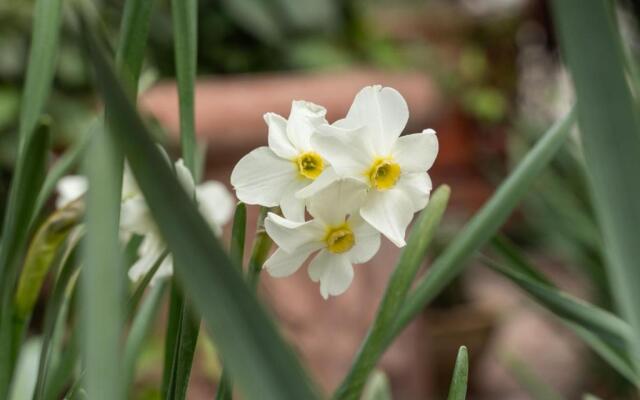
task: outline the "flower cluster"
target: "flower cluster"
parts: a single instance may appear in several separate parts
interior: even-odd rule
[[[294,273],[311,254],[316,253],[307,270],[311,279],[320,282],[320,292],[324,299],[344,293],[353,279],[353,264],[365,263],[379,250],[381,234],[400,247],[405,245],[405,231],[415,213],[426,206],[432,186],[428,172],[438,154],[438,142],[434,131],[430,129],[419,133],[401,136],[409,117],[408,107],[403,97],[394,88],[371,86],[362,89],[356,96],[347,116],[331,124],[326,120],[326,109],[306,101],[293,101],[288,120],[271,112],[264,115],[268,128],[268,146],[257,148],[242,158],[232,172],[231,182],[239,199],[245,203],[280,208],[283,216],[270,212],[265,221],[266,231],[280,248],[266,261],[264,268],[274,277],[283,277]],[[305,221],[305,208],[311,218]]]
[[[129,278],[135,282],[147,274],[164,253],[166,246],[142,194],[129,169],[124,169],[120,226],[120,234],[123,240],[127,240],[133,235],[141,235],[143,239],[138,249],[138,259],[129,270]],[[222,226],[230,220],[233,211],[234,201],[231,195],[222,183],[215,181],[208,181],[196,186],[192,175],[181,158],[174,165],[176,176],[189,196],[196,199],[200,212],[217,235],[222,235]],[[89,186],[85,176],[73,175],[62,178],[57,185],[58,197],[56,205],[59,209],[83,195]],[[173,260],[172,255],[168,254],[161,263],[153,277],[150,284],[171,275],[173,271]]]

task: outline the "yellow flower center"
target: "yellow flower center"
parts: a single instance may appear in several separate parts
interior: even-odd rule
[[[355,244],[355,237],[349,225],[346,222],[340,226],[328,228],[325,238],[327,249],[331,252],[337,254],[343,253],[351,249]]]
[[[366,172],[366,174],[369,179],[369,183],[371,187],[375,187],[377,190],[382,191],[387,190],[394,187],[400,176],[401,170],[399,164],[394,161],[390,158],[377,158],[372,165]]]
[[[296,158],[294,160],[298,170],[299,175],[302,177],[313,180],[317,178],[322,172],[324,168],[324,163],[322,158],[319,154],[312,151],[308,151],[301,154]]]

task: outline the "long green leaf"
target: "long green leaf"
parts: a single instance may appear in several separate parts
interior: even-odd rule
[[[317,397],[309,381],[292,352],[285,344],[254,295],[244,283],[239,273],[222,248],[211,230],[162,157],[131,102],[126,96],[91,32],[85,32],[84,37],[88,39],[87,46],[92,55],[91,59],[95,67],[99,89],[106,104],[114,109],[110,121],[114,128],[111,133],[127,156],[133,172],[172,254],[175,260],[176,274],[196,308],[201,314],[232,374],[248,398],[275,399],[312,399]]]
[[[468,373],[469,366],[467,349],[465,346],[461,346],[458,351],[448,396],[447,400],[465,400],[467,391]]]
[[[406,246],[403,250],[397,265],[391,276],[373,323],[355,359],[349,372],[334,395],[335,399],[359,398],[369,374],[373,370],[385,347],[386,340],[414,279],[425,258],[426,252],[435,234],[447,206],[450,194],[450,188],[446,185],[438,188],[433,194],[427,206],[413,227]]]
[[[35,234],[27,252],[18,283],[15,298],[15,305],[14,318],[24,323],[28,320],[32,312],[44,281],[56,255],[71,231],[82,219],[84,212],[84,205],[80,202],[72,202],[50,216]]]
[[[123,166],[123,153],[109,133],[115,127],[105,124],[105,129],[93,139],[86,164],[90,185],[87,197],[87,233],[85,255],[85,270],[82,276],[83,297],[84,347],[86,366],[86,388],[91,398],[104,399],[122,398],[125,394],[120,372],[120,357],[119,340],[123,319],[124,294],[123,262],[119,239],[119,224]],[[121,34],[116,53],[116,67],[124,82],[129,98],[134,97],[137,91],[138,77],[144,57],[144,48],[146,44],[152,1],[127,0],[123,14]],[[106,103],[105,114],[108,121],[118,109]]]
[[[555,20],[560,36],[563,53],[572,76],[578,101],[578,116],[586,166],[594,196],[596,212],[603,231],[604,248],[611,279],[612,290],[623,313],[633,328],[634,336],[631,345],[637,361],[636,368],[640,367],[640,292],[637,287],[640,280],[640,269],[637,264],[640,259],[640,236],[637,231],[640,224],[640,181],[637,175],[640,170],[640,119],[628,80],[621,40],[617,27],[613,1],[599,0],[582,2],[577,9],[571,1],[552,1]]]
[[[408,296],[388,340],[390,343],[414,317],[444,288],[457,276],[464,270],[473,254],[484,245],[499,229],[528,190],[532,182],[548,163],[567,137],[575,118],[573,110],[551,127],[529,152],[516,168],[498,188],[492,197],[488,201],[474,216],[434,262],[423,278],[419,280],[414,290]]]
[[[242,272],[246,232],[246,205],[240,201],[236,207],[233,220],[232,233],[230,248],[230,257],[236,264],[240,272]],[[216,400],[231,400],[233,392],[233,385],[227,369],[223,367],[216,394]]]
[[[199,175],[196,170],[196,153],[194,99],[194,88],[197,63],[197,0],[172,0],[172,15],[175,51],[175,62],[179,97],[180,135],[182,150],[182,155],[186,165],[194,177]],[[172,296],[179,296],[173,300],[180,315],[171,318],[180,320],[174,348],[171,355],[171,377],[166,394],[166,399],[184,399],[185,397],[200,327],[200,318],[184,298],[180,291],[172,290]]]
[[[507,263],[499,264],[485,257],[484,262],[495,271],[506,277],[525,291],[535,300],[557,316],[598,354],[615,369],[637,386],[639,375],[633,372],[633,366],[625,353],[626,345],[633,337],[630,326],[624,321],[610,313],[559,291],[546,277],[539,272],[531,274],[532,267],[504,239],[499,240],[493,239],[494,247]]]
[[[256,226],[255,237],[252,246],[252,250],[247,268],[247,280],[251,287],[255,289],[257,287],[262,269],[273,243],[271,239],[266,232],[264,225],[264,221],[268,211],[267,207],[261,207]]]
[[[49,136],[47,126],[42,125],[27,139],[25,147],[21,151],[15,176],[11,187],[0,247],[0,343],[4,343],[0,348],[0,398],[6,398],[8,394],[13,368],[19,352],[21,337],[13,337],[12,328],[13,312],[12,308],[15,285],[18,278],[20,261],[28,239],[28,231],[37,194],[45,175],[47,154],[49,145]]]
[[[162,281],[153,287],[141,305],[139,312],[136,315],[132,323],[129,334],[126,341],[124,350],[125,388],[129,388],[135,377],[135,367],[140,354],[141,349],[151,330],[152,325],[158,312],[161,301],[167,285],[167,281]]]
[[[175,60],[179,99],[180,115],[180,136],[183,156],[186,165],[193,174],[196,168],[195,161],[196,146],[195,133],[194,96],[194,88],[197,64],[197,0],[172,0],[172,15],[175,51]]]
[[[79,163],[87,148],[94,131],[102,129],[97,119],[89,128],[87,132],[68,149],[56,162],[49,170],[38,196],[32,219],[32,223],[37,220],[46,203],[52,194],[59,180]]]
[[[62,260],[63,264],[46,308],[44,321],[43,342],[40,357],[35,391],[34,392],[34,400],[41,400],[45,398],[45,383],[47,382],[50,365],[51,352],[50,347],[56,327],[56,322],[60,322],[59,317],[61,310],[64,306],[65,301],[68,301],[68,287],[71,282],[74,275],[78,268],[78,259],[77,254],[78,250],[77,241],[68,244],[70,249]]]

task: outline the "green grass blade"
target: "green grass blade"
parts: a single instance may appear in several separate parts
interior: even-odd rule
[[[197,64],[197,0],[172,0],[171,4],[175,50],[175,61],[179,98],[180,134],[183,158],[187,167],[194,177],[200,174],[196,167],[196,152],[194,102],[194,88]],[[181,319],[176,336],[176,342],[172,354],[170,379],[166,394],[166,399],[181,399],[185,397],[200,326],[200,318],[184,298],[181,292],[173,290],[171,296],[178,296],[171,301],[176,303],[176,307],[179,311],[179,315],[174,317]]]
[[[266,232],[264,225],[264,220],[267,214],[268,210],[266,207],[261,207],[256,227],[255,236],[252,247],[252,250],[247,269],[247,280],[250,286],[255,289],[257,286],[264,263],[267,258],[273,242]]]
[[[163,295],[167,286],[167,281],[162,281],[153,287],[141,305],[138,313],[136,314],[131,326],[130,331],[125,344],[124,354],[125,388],[129,388],[135,377],[135,370],[136,364],[145,341],[149,335],[154,321],[159,309]]]
[[[136,178],[168,246],[174,257],[177,277],[205,322],[232,375],[248,398],[275,399],[312,399],[316,397],[309,380],[292,352],[285,344],[253,293],[244,283],[239,273],[220,245],[215,236],[158,151],[142,121],[114,75],[96,41],[89,32],[85,32],[92,61],[95,67],[99,89],[106,104],[113,109],[110,122],[114,128],[111,133],[127,157]]]
[[[144,59],[145,51],[149,29],[152,10],[155,0],[129,0],[125,2],[120,29],[120,37],[116,51],[116,65],[118,69],[118,73],[125,87],[128,91],[130,97],[134,98],[136,96],[138,83]]]
[[[463,345],[459,349],[456,360],[447,400],[465,400],[467,391],[468,373],[469,365],[467,348]]]
[[[435,234],[447,206],[451,189],[447,186],[441,186],[433,194],[426,208],[421,213],[413,227],[406,246],[401,253],[397,266],[391,276],[373,323],[364,341],[361,346],[349,372],[336,392],[333,398],[340,399],[359,398],[369,375],[374,368],[385,348],[386,341],[394,322],[419,269],[425,258],[426,252]]]
[[[33,133],[44,110],[50,91],[57,63],[58,46],[61,26],[62,0],[37,0],[35,4],[33,23],[33,32],[25,83],[23,91],[22,105],[20,115],[20,140],[21,148],[25,146],[29,138]]]
[[[70,249],[63,261],[61,269],[50,298],[47,303],[44,320],[43,341],[40,357],[35,390],[33,400],[40,400],[45,399],[45,385],[47,378],[50,365],[51,350],[50,349],[59,315],[64,305],[65,301],[68,301],[68,288],[70,283],[78,268],[78,259],[77,255],[79,247],[76,240],[74,243],[69,243]]]
[[[37,231],[30,245],[25,258],[18,283],[14,303],[14,318],[24,323],[29,320],[42,286],[56,255],[72,230],[82,219],[84,214],[84,206],[79,202],[73,202],[51,215]]]
[[[625,70],[622,43],[615,18],[614,3],[608,0],[582,2],[578,9],[570,1],[552,1],[553,12],[560,36],[563,53],[572,76],[578,101],[578,115],[586,167],[593,192],[596,212],[603,233],[604,247],[613,292],[624,315],[632,327],[635,336],[631,343],[636,360],[640,360],[640,292],[637,287],[640,280],[640,269],[637,264],[640,259],[640,236],[637,231],[640,224],[640,182],[637,175],[640,170],[640,120]]]
[[[4,343],[0,348],[0,398],[6,398],[8,395],[12,372],[19,352],[21,338],[12,337],[13,321],[13,312],[12,308],[15,285],[18,278],[20,261],[27,243],[30,223],[35,202],[40,186],[44,179],[49,142],[48,127],[42,125],[27,139],[25,147],[21,150],[17,169],[11,186],[0,247],[0,343]]]
[[[135,314],[139,304],[143,296],[153,277],[168,254],[168,251],[164,251],[158,258],[154,263],[150,269],[140,281],[136,286],[129,300],[128,305],[128,315],[127,320],[132,319]]]
[[[236,207],[234,214],[230,247],[230,256],[233,261],[235,261],[239,269],[242,270],[244,255],[247,213],[245,203],[239,202]]]
[[[68,174],[70,170],[76,166],[82,158],[95,131],[103,129],[97,119],[90,127],[88,131],[67,150],[56,162],[50,169],[39,193],[33,215],[32,223],[37,220],[45,205],[53,193],[60,178]]]
[[[498,230],[528,190],[533,181],[549,162],[565,140],[574,121],[574,112],[572,111],[548,130],[507,178],[498,188],[494,194],[447,247],[444,251],[434,262],[423,278],[419,280],[414,290],[409,294],[397,320],[392,333],[389,338],[389,342],[402,331],[405,326],[444,288],[457,276],[462,272],[475,252],[483,246]]]
[[[86,197],[87,211],[86,220],[87,230],[83,265],[81,310],[83,318],[84,347],[83,352],[86,364],[85,387],[91,399],[116,399],[125,397],[121,379],[120,340],[123,318],[124,273],[122,251],[119,239],[119,226],[122,168],[122,161],[119,149],[108,135],[107,129],[102,131],[94,139],[90,146],[85,163],[85,170],[90,183]]]
[[[576,323],[598,334],[611,344],[624,348],[625,344],[632,338],[631,328],[627,323],[611,313],[560,291],[554,286],[536,280],[519,271],[518,267],[511,263],[500,264],[488,258],[483,258],[484,263],[493,270],[509,279],[547,309],[558,316],[569,321]]]
[[[179,97],[180,119],[180,134],[183,158],[186,166],[194,173],[196,169],[195,158],[196,148],[195,131],[194,98],[194,88],[197,64],[197,0],[172,0],[172,15],[175,52],[175,62]]]
[[[236,207],[233,220],[232,233],[230,248],[230,256],[240,271],[242,271],[246,232],[246,205],[240,201]],[[233,392],[233,385],[229,374],[226,368],[224,368],[220,377],[216,394],[216,400],[231,400]]]

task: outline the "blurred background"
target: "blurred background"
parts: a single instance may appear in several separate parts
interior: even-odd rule
[[[306,99],[327,107],[330,122],[344,116],[356,92],[365,85],[380,84],[398,89],[407,99],[411,114],[407,133],[436,128],[440,142],[440,156],[430,172],[435,186],[445,183],[452,187],[452,201],[429,257],[438,253],[491,194],[510,169],[550,125],[566,113],[572,104],[572,92],[566,72],[561,66],[547,3],[541,0],[218,0],[199,3],[196,109],[197,134],[205,156],[204,179],[217,179],[228,185],[230,172],[239,158],[268,139],[262,114],[271,111],[287,117],[292,99]],[[605,398],[630,398],[631,386],[595,356],[561,324],[502,277],[477,263],[435,300],[387,352],[380,365],[390,381],[395,399],[436,399],[445,397],[458,346],[467,345],[470,352],[470,399],[578,398],[587,391]],[[585,182],[579,143],[573,138],[539,179],[503,231],[562,289],[610,309],[611,299],[602,263],[600,238]],[[373,317],[399,251],[386,241],[380,253],[371,262],[357,267],[354,283],[345,295],[324,301],[303,268],[290,278],[276,280],[264,274],[259,291],[314,378],[326,392],[334,388],[343,376]],[[0,0],[0,202],[5,202],[16,156],[18,107],[30,40],[32,5],[30,1]],[[158,0],[154,12],[139,104],[158,138],[177,154],[178,114],[170,8],[167,0]],[[64,30],[53,93],[47,108],[53,119],[56,151],[61,152],[83,138],[100,107],[92,90],[90,68],[69,32]],[[214,346],[203,332],[191,380],[189,399],[213,398],[220,369]],[[136,399],[156,399],[163,355],[161,323],[146,347],[136,385]],[[104,28],[116,42],[123,0],[97,0],[88,2],[103,19]],[[638,1],[619,2],[620,22],[630,44],[635,42]],[[249,228],[255,225],[258,207],[250,207]]]

